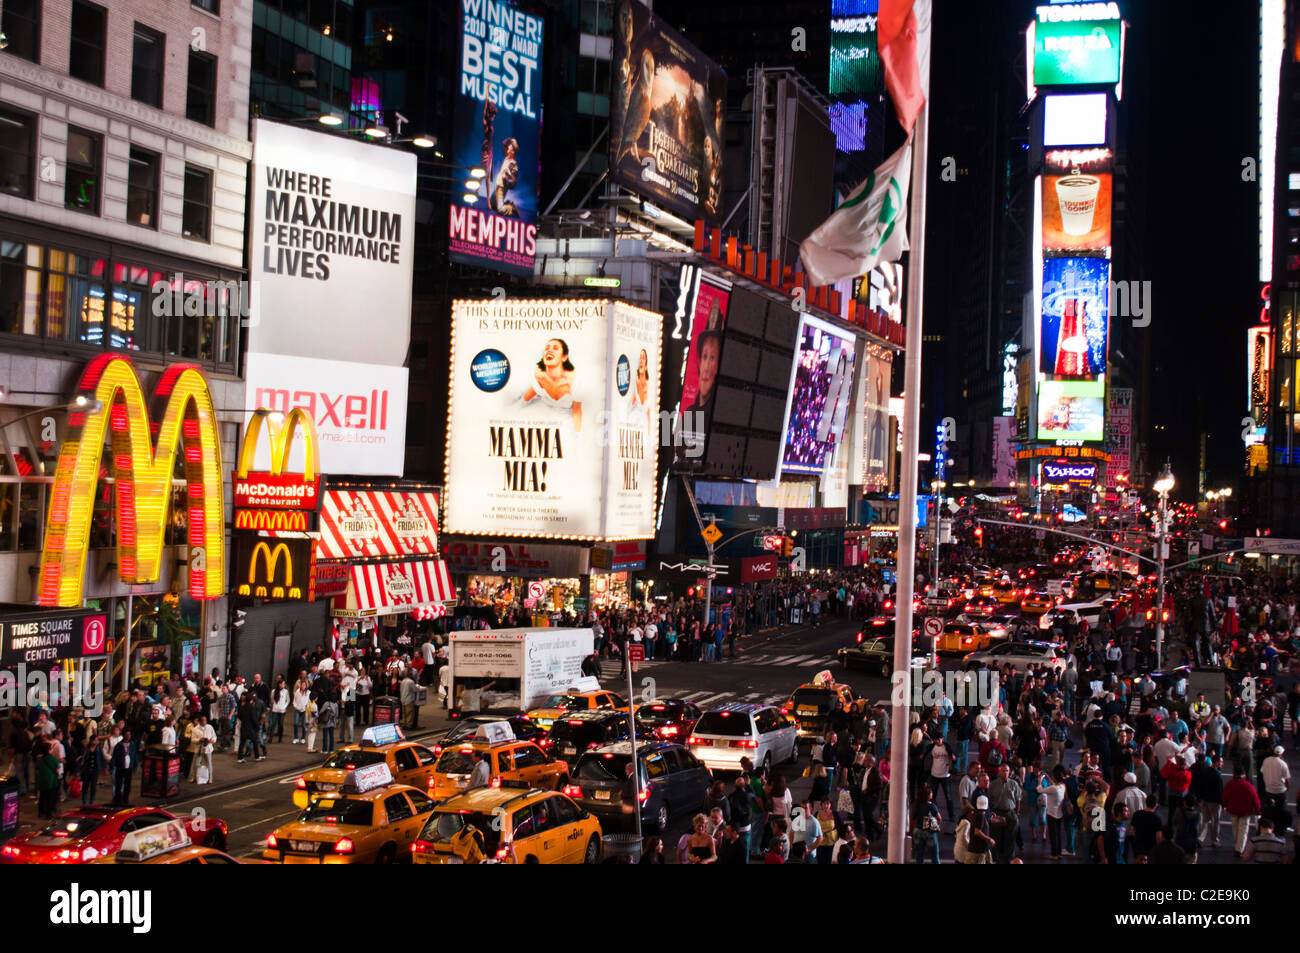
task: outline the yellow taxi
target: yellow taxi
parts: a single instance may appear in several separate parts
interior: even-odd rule
[[[343,864],[392,863],[405,856],[434,806],[426,793],[414,787],[395,783],[386,763],[381,762],[347,772],[339,792],[313,795],[297,820],[279,827],[267,837],[263,856],[265,860],[285,864]]]
[[[937,652],[969,652],[989,649],[991,635],[980,626],[967,622],[952,621],[945,624],[937,646]]]
[[[800,741],[824,736],[827,732],[831,715],[837,709],[842,710],[852,705],[855,696],[849,685],[835,682],[831,671],[818,672],[812,682],[802,685],[793,691],[788,700],[780,706],[781,713],[795,720],[797,727],[797,736]]]
[[[479,788],[457,796],[437,806],[411,848],[414,863],[452,864],[479,863],[529,863],[562,864],[595,863],[600,859],[602,830],[598,820],[563,794],[536,789],[526,790],[504,786],[500,788]]]
[[[435,752],[421,744],[405,740],[399,727],[393,724],[382,724],[367,728],[359,745],[347,745],[333,752],[319,768],[312,769],[296,779],[292,802],[300,809],[306,808],[312,795],[320,793],[335,793],[339,790],[348,771],[383,763],[387,765],[396,782],[423,789],[429,786],[437,759]]]
[[[217,849],[193,844],[184,821],[173,819],[128,833],[117,852],[109,856],[97,859],[94,863],[109,864],[147,863],[152,864],[196,864],[213,865],[240,864],[239,860]]]
[[[565,762],[552,760],[535,742],[518,740],[508,722],[500,721],[481,724],[472,738],[444,749],[438,759],[428,782],[428,793],[438,802],[463,792],[468,788],[474,767],[474,752],[481,752],[488,765],[488,786],[500,788],[507,782],[534,788],[561,789],[568,779],[568,767]]]
[[[1002,604],[1018,604],[1024,594],[1023,589],[1012,582],[1008,581],[1002,581],[995,584],[994,589],[994,597]]]
[[[1045,593],[1031,591],[1025,595],[1020,604],[1020,611],[1025,614],[1038,614],[1045,613],[1056,604],[1056,599],[1052,596]]]
[[[527,712],[526,717],[540,728],[549,729],[557,719],[574,712],[605,708],[628,711],[628,703],[615,693],[600,689],[594,679],[584,679],[583,683],[573,686],[567,691],[550,695],[539,707]]]

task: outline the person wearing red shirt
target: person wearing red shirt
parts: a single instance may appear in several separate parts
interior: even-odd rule
[[[1233,833],[1234,851],[1239,858],[1245,850],[1251,818],[1259,814],[1262,807],[1258,793],[1252,784],[1245,778],[1243,769],[1239,766],[1234,769],[1234,778],[1224,786],[1222,798],[1223,809],[1230,815]]]
[[[1009,764],[1009,755],[1007,750],[995,734],[982,742],[979,751],[979,761],[989,775],[995,775],[1000,766]],[[993,758],[993,751],[998,753],[997,758]]]

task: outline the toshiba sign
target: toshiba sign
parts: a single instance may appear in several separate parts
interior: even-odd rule
[[[399,476],[403,473],[408,374],[405,368],[252,353],[246,355],[247,413],[259,407],[284,413],[297,406],[309,411],[316,422],[321,471],[332,474]],[[270,470],[269,450],[259,446],[255,469]],[[259,503],[258,506],[283,508],[287,503]]]

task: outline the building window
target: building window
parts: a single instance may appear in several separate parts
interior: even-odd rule
[[[39,62],[40,30],[40,0],[5,0],[0,17],[0,27],[9,42],[4,52],[35,62]]]
[[[163,34],[136,23],[134,29],[131,98],[156,108],[162,108],[162,100],[165,39]]]
[[[219,15],[219,0],[191,0],[192,5],[215,15]]]
[[[65,204],[68,209],[99,215],[99,200],[101,185],[101,137],[95,134],[71,128],[68,131],[67,156],[66,161]]]
[[[71,35],[69,73],[73,77],[102,87],[104,83],[106,28],[106,12],[104,8],[79,0],[74,0],[71,21]]]
[[[129,156],[127,200],[127,220],[133,224],[156,229],[157,219],[159,156],[146,150],[131,146]]]
[[[35,117],[0,108],[0,192],[32,199],[34,141],[35,137]]]
[[[205,53],[190,49],[189,53],[186,110],[186,118],[210,126],[215,125],[215,114],[216,58]]]
[[[41,246],[5,241],[0,241],[0,332],[15,334],[39,335],[40,281]]]
[[[206,242],[210,240],[211,196],[211,171],[186,165],[185,169],[182,223],[182,232],[185,237]]]

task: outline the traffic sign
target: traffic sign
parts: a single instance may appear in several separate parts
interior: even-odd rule
[[[705,541],[711,545],[717,542],[723,535],[721,530],[713,523],[711,523],[703,529],[701,534]]]
[[[643,662],[645,659],[645,649],[644,644],[632,642],[628,644],[627,649],[628,653],[628,657],[631,662]]]
[[[1055,597],[1062,596],[1064,591],[1064,585],[1062,580],[1049,580],[1047,583],[1047,594]]]
[[[942,634],[943,626],[943,619],[939,617],[926,617],[924,624],[924,630],[926,635],[932,637],[937,637]]]
[[[528,596],[535,600],[540,600],[544,598],[545,594],[545,584],[538,581],[528,583]]]

